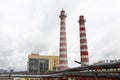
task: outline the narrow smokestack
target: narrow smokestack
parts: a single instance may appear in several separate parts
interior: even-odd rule
[[[81,59],[81,63],[84,63],[80,65],[83,66],[90,64],[89,63],[88,51],[87,44],[86,34],[85,25],[85,21],[84,16],[80,16],[79,19],[79,25],[80,29],[79,27],[80,31],[80,49],[81,53],[80,51]]]
[[[67,55],[67,49],[66,36],[66,32],[65,19],[66,17],[65,12],[63,9],[60,13],[60,17],[59,15],[60,19],[60,48],[59,52],[60,50],[59,59],[59,70],[64,70],[68,68]]]

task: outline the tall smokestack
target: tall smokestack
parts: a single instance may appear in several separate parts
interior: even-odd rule
[[[80,51],[81,59],[81,63],[84,63],[80,65],[83,66],[90,64],[89,63],[88,51],[87,44],[86,34],[85,25],[85,21],[84,16],[80,16],[79,19],[79,25],[80,29],[79,27],[80,31]]]
[[[59,59],[59,70],[64,70],[68,68],[67,55],[67,49],[66,36],[66,32],[65,19],[66,17],[65,12],[63,9],[60,13],[60,17],[59,15],[60,21],[60,48],[59,52],[60,50]]]

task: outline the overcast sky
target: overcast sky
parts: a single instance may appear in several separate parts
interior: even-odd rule
[[[68,66],[70,67],[74,67],[79,66],[78,64],[74,63],[74,59],[75,60],[79,61],[80,55],[79,44],[80,46],[79,39],[79,28],[78,19],[80,15],[84,15],[84,16],[86,20],[86,29],[88,46],[90,63],[91,64],[98,61],[102,60],[119,59],[120,57],[120,1],[118,0],[65,0],[0,0],[0,68],[7,69],[12,68],[16,70],[27,70],[27,66],[28,56],[30,54],[33,52],[38,52],[38,50],[41,55],[59,55],[59,40],[60,26],[60,22],[59,15],[62,8],[64,9],[67,15],[66,22],[67,41],[68,51]]]

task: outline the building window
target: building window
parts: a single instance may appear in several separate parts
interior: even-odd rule
[[[48,66],[49,60],[47,59],[29,59],[29,72],[36,73],[42,73],[48,71]]]
[[[40,72],[44,72],[48,71],[48,59],[40,59],[39,62],[39,66],[40,70],[39,68]]]

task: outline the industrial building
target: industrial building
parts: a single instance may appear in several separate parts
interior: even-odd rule
[[[67,45],[66,32],[65,17],[66,19],[65,11],[64,10],[60,11],[60,17],[59,15],[60,21],[60,39],[59,52],[59,56],[48,56],[36,54],[30,54],[28,57],[28,73],[24,73],[19,74],[14,73],[10,74],[1,74],[0,77],[3,78],[20,78],[16,80],[120,80],[120,61],[110,61],[109,64],[107,59],[107,63],[103,63],[101,62],[90,65],[89,64],[89,53],[87,45],[87,41],[85,25],[85,20],[83,15],[79,16],[79,22],[78,20],[79,25],[79,29],[80,35],[79,34],[80,42],[80,54],[78,54],[80,57],[80,61],[75,61],[80,64],[81,64],[81,66],[72,68],[68,68],[67,53]],[[32,73],[34,74],[31,74]]]
[[[58,70],[59,62],[59,56],[48,56],[36,54],[30,54],[28,57],[28,72],[31,73],[43,73],[51,71],[57,71]]]

